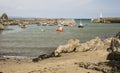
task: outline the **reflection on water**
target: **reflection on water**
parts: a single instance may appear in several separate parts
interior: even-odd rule
[[[20,27],[15,25],[16,26],[8,26],[6,29],[6,30],[0,32],[0,53],[4,55],[13,55],[30,56],[34,56],[39,55],[39,54],[53,51],[55,48],[56,47],[62,44],[66,44],[69,39],[78,39],[81,41],[79,42],[84,42],[94,38],[97,36],[102,37],[100,38],[105,38],[116,33],[120,31],[120,24],[101,24],[85,23],[87,26],[84,27],[86,28],[81,29],[76,26],[71,27],[71,26],[62,27],[64,28],[64,32],[60,33],[58,33],[55,31],[57,27],[58,26],[37,26],[36,24],[32,25],[27,25],[25,29],[21,29]],[[42,31],[43,30],[45,31]]]

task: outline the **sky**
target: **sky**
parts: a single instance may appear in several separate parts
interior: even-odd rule
[[[120,17],[120,0],[0,0],[0,16],[3,12],[7,13],[8,16],[13,17],[28,17],[45,18],[96,18],[100,17],[100,13],[102,13],[102,16],[105,17]]]

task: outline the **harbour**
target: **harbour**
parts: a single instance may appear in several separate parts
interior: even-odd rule
[[[94,38],[98,36],[103,39],[104,39],[117,33],[120,29],[120,24],[118,23],[113,23],[109,24],[103,23],[91,23],[91,22],[87,20],[85,23],[85,21],[82,23],[87,24],[84,28],[81,29],[76,26],[64,26],[64,32],[58,33],[56,30],[58,26],[37,26],[37,24],[35,24],[27,25],[25,29],[20,28],[18,25],[15,25],[9,26],[4,30],[1,31],[0,36],[0,50],[1,54],[6,55],[16,56],[18,55],[23,56],[27,56],[32,57],[37,56],[44,53],[52,52],[60,45],[64,44],[70,39],[79,39],[81,43],[84,42],[89,41],[89,40]],[[74,20],[78,23],[79,23],[80,20]],[[44,29],[44,31],[41,31],[41,29]]]

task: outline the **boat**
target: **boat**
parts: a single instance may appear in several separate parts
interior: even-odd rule
[[[22,28],[26,28],[26,25],[24,24],[20,24],[18,25]]]
[[[79,23],[78,28],[84,28],[84,26],[80,21],[80,25]]]
[[[58,27],[60,28],[56,29],[56,32],[64,32],[63,27],[61,26]]]
[[[64,24],[64,26],[69,26],[66,24]]]
[[[42,26],[47,26],[47,24],[42,24]]]

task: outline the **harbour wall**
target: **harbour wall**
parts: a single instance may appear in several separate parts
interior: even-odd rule
[[[96,23],[120,23],[120,17],[103,17],[105,18],[100,18],[92,19],[91,22]]]
[[[7,14],[5,13],[3,13],[0,17],[0,25],[17,25],[21,24],[25,25],[30,24],[40,24],[44,25],[42,24],[47,25],[59,25],[57,24],[66,25],[75,25],[76,23],[74,19],[70,19],[58,18],[9,18]]]

